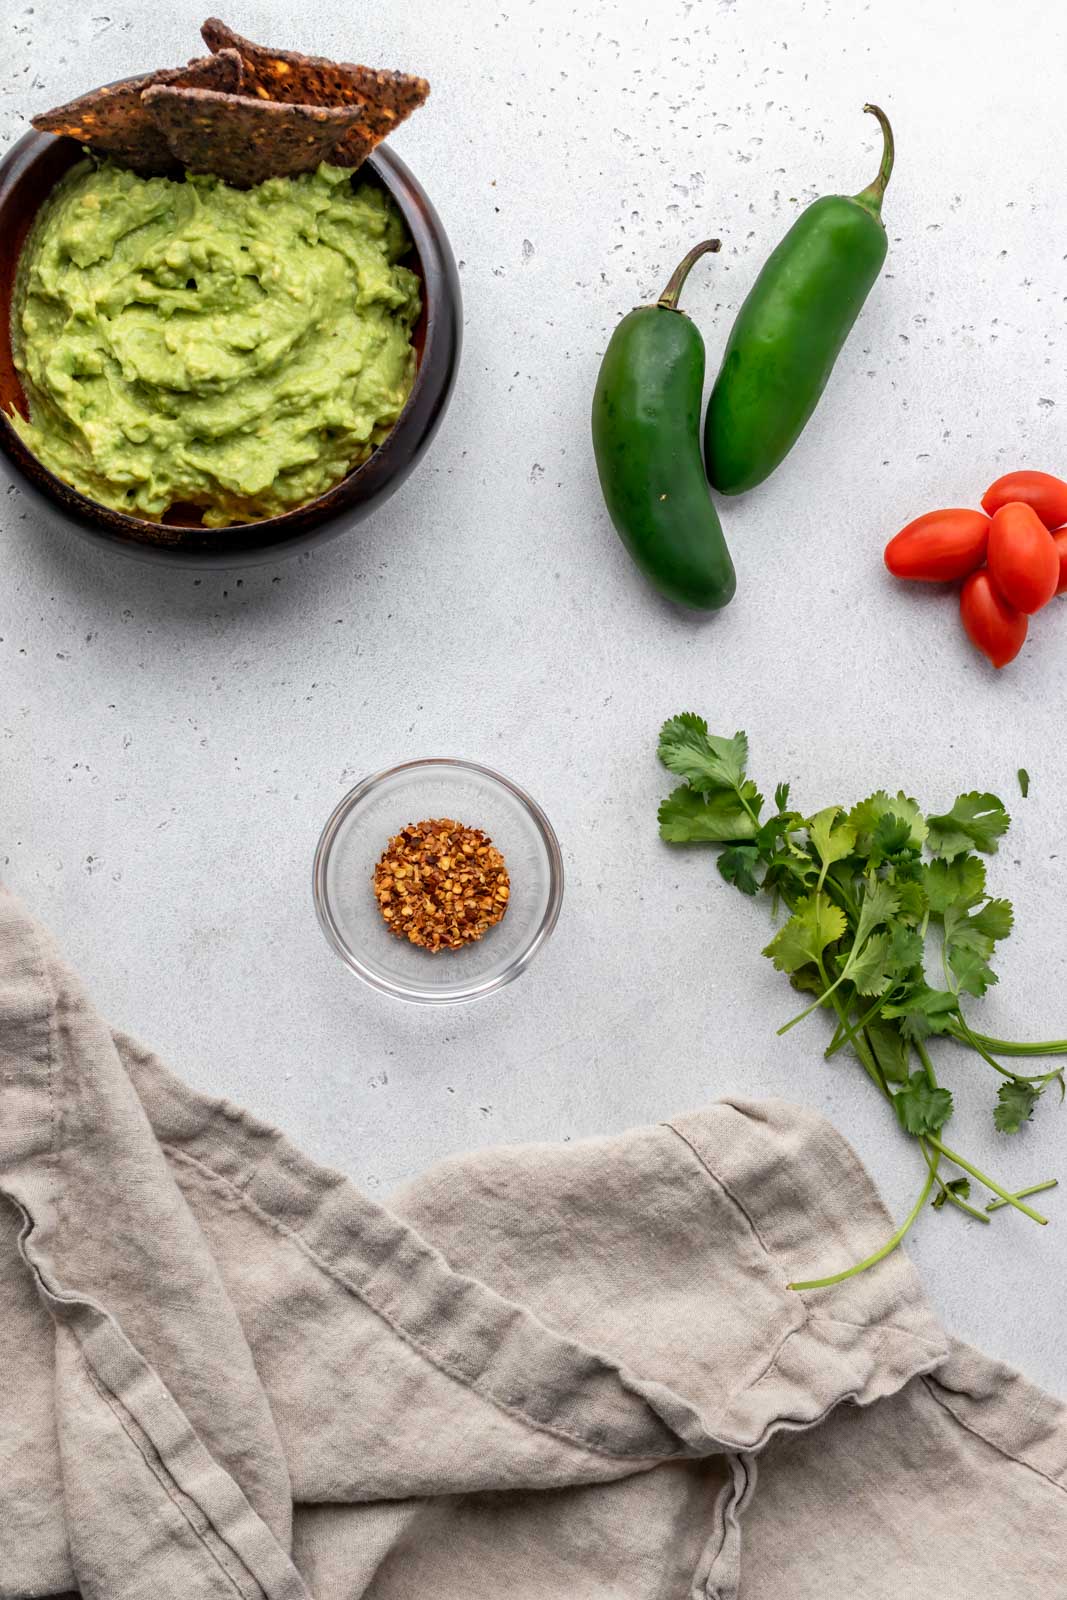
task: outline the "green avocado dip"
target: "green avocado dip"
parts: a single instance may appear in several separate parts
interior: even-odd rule
[[[199,506],[208,527],[268,517],[313,499],[365,459],[395,423],[413,386],[416,362],[410,335],[420,312],[419,280],[399,262],[410,246],[399,214],[389,197],[368,183],[354,188],[350,170],[330,167],[239,191],[210,176],[145,179],[116,166],[83,164],[60,182],[35,221],[20,260],[13,313],[15,355],[31,416],[11,418],[26,444],[53,473],[99,503],[155,520],[174,504]]]

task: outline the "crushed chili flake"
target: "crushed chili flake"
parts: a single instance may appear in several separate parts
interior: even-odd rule
[[[511,890],[504,858],[486,833],[443,817],[409,824],[390,840],[374,871],[373,890],[382,916],[392,933],[432,952],[459,949],[482,936],[505,916]]]

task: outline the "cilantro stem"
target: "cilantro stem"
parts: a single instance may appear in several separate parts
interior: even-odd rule
[[[1027,1187],[1015,1192],[1015,1198],[1023,1198],[1052,1189],[1058,1186],[1058,1179],[1052,1179]],[[990,1212],[1000,1209],[1010,1202],[997,1198],[987,1203],[986,1210]]]
[[[829,982],[828,976],[822,968],[820,962],[820,970],[824,980],[828,985],[820,995],[800,1013],[776,1030],[778,1036],[782,1036],[808,1017],[834,995],[835,991],[844,980],[847,974],[843,971],[833,983]]]
[[[828,985],[818,997],[799,1014],[777,1029],[777,1035],[782,1036],[824,1004],[835,992],[841,984],[849,978],[854,961],[863,954],[869,940],[869,936],[858,950],[854,947],[849,952],[841,971],[836,979],[831,984],[820,957],[817,961],[818,969],[824,983]],[[820,888],[816,890],[816,899],[822,891],[820,881]],[[842,1015],[839,1008],[838,1015]]]
[[[833,1033],[830,1045],[824,1052],[824,1059],[829,1059],[846,1041],[847,1036],[840,1021],[839,1021]]]
[[[939,1087],[932,1061],[924,1044],[921,1040],[917,1039],[914,1042],[914,1047],[922,1065],[927,1081],[931,1088]]]
[[[823,883],[821,891],[844,911],[850,922],[856,922],[858,915],[858,910],[855,899],[837,880],[827,878]]]
[[[974,1031],[967,1029],[970,1041],[1002,1056],[1017,1057],[1034,1057],[1067,1053],[1067,1040],[1032,1042],[1013,1041],[994,1038]],[[954,1029],[949,1029],[953,1036],[958,1037]]]
[[[938,1171],[940,1156],[931,1157],[923,1137],[919,1137],[917,1141],[929,1168],[933,1173],[936,1181],[946,1200],[982,1223],[988,1225],[991,1219],[986,1213],[975,1208],[957,1194],[941,1178]],[[996,1201],[995,1205],[1001,1205],[1005,1202]]]
[[[944,975],[947,989],[959,1000],[959,986],[948,966],[946,950],[948,946],[943,942],[941,947],[940,956],[942,971]]]
[[[989,1189],[1005,1203],[1010,1205],[1041,1225],[1047,1225],[1048,1219],[1022,1201],[964,1158],[944,1145],[937,1135],[928,1135],[930,1144],[955,1164]]]
[[[983,1222],[988,1222],[989,1218],[958,1196],[939,1178],[936,1165],[934,1169],[935,1176],[947,1199],[972,1216]],[[923,1041],[915,1039],[914,1047],[922,1065],[927,1080],[931,1088],[939,1087],[932,1061]],[[925,1157],[929,1163],[929,1155],[924,1138],[920,1136],[918,1141]],[[935,1160],[939,1166],[939,1156]]]
[[[825,1059],[829,1059],[841,1049],[845,1042],[851,1042],[851,1037],[846,1027],[842,1024],[836,1031],[830,1045],[824,1053]],[[872,1007],[861,1017],[856,1025],[857,1030],[865,1030],[869,1022],[875,1019],[884,1004],[886,996],[884,994],[877,999]]]
[[[1042,1225],[1046,1225],[1048,1219],[1023,1203],[1018,1197],[1003,1189],[992,1179],[943,1144],[939,1138],[932,1134],[927,1136],[931,1145],[989,1189],[1006,1203],[1012,1205]],[[914,1044],[928,1081],[932,1089],[938,1086],[932,1062],[923,1041],[915,1039]]]
[[[1047,1083],[1059,1078],[1062,1068],[1042,1074],[1025,1075],[1003,1067],[994,1057],[982,1042],[982,1037],[973,1033],[960,1011],[960,1031],[950,1029],[951,1035],[959,1042],[970,1046],[997,1072],[1006,1078],[1030,1083],[1035,1082]]]
[[[739,784],[734,786],[735,792],[743,807],[758,830],[760,825],[759,814],[752,806],[743,791],[743,786]]]
[[[945,1188],[947,1200],[961,1210],[985,1225],[990,1222],[990,1217],[984,1212],[979,1210],[953,1191],[947,1184]],[[998,1206],[1006,1203],[997,1201]]]
[[[865,1042],[861,1042],[848,1016],[846,1008],[842,1006],[839,997],[831,994],[830,998],[842,1028],[868,1075],[886,1098],[892,1098],[875,1057]],[[821,956],[817,961],[817,968],[825,984],[829,982]]]
[[[877,1074],[877,1082],[885,1098],[892,1104],[894,1097],[886,1079],[884,1073],[864,1024],[860,1023],[860,1028],[863,1033],[864,1039]]]
[[[819,1279],[788,1283],[787,1288],[797,1291],[804,1291],[833,1286],[857,1275],[875,1265],[895,1250],[919,1216],[935,1183],[935,1169],[929,1166],[926,1179],[918,1198],[905,1220],[884,1245],[871,1255],[860,1262],[835,1274]]]

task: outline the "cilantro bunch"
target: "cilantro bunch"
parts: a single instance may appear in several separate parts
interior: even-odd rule
[[[718,844],[721,877],[747,896],[765,892],[790,913],[763,952],[811,1002],[777,1030],[783,1034],[820,1008],[829,1010],[837,1023],[825,1056],[849,1047],[894,1112],[902,1129],[916,1140],[927,1169],[922,1191],[904,1223],[875,1255],[827,1278],[791,1286],[802,1290],[838,1282],[874,1264],[898,1245],[932,1194],[935,1209],[951,1204],[984,1224],[995,1210],[1008,1205],[1043,1224],[1047,1219],[1025,1202],[1027,1197],[1055,1186],[1056,1179],[1011,1192],[943,1142],[942,1131],[953,1113],[953,1095],[938,1082],[929,1046],[933,1038],[948,1038],[977,1054],[1001,1079],[993,1107],[994,1126],[1005,1135],[1019,1132],[1052,1082],[1064,1096],[1063,1068],[1026,1075],[1002,1060],[1067,1053],[1067,1039],[1030,1044],[992,1038],[971,1028],[965,1009],[998,981],[992,965],[998,944],[1013,930],[1012,905],[987,893],[985,855],[993,855],[1011,820],[1002,802],[991,793],[964,793],[946,813],[924,816],[914,799],[879,791],[846,810],[833,804],[808,817],[789,807],[790,785],[778,784],[772,814],[763,818],[764,800],[746,774],[748,747],[744,732],[727,739],[709,734],[704,719],[687,713],[668,720],[660,733],[659,760],[683,782],[659,807],[660,834],[668,842]],[[972,1178],[995,1196],[983,1211],[969,1201]],[[932,983],[926,971],[931,956],[941,969]],[[942,1163],[958,1169],[958,1177],[942,1176]]]

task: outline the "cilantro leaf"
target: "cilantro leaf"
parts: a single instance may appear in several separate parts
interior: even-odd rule
[[[846,823],[835,824],[835,819],[840,813],[840,806],[830,806],[808,820],[808,831],[811,842],[817,853],[825,871],[832,864],[848,857],[853,851],[856,841],[855,830]]]
[[[779,897],[792,911],[815,890],[818,869],[807,855],[799,860],[791,855],[778,853],[770,857],[762,887],[775,896],[776,905]]]
[[[1030,1119],[1040,1093],[1034,1086],[1019,1079],[1009,1079],[1002,1084],[998,1092],[997,1103],[994,1109],[994,1122],[998,1131],[1006,1133],[1017,1133],[1024,1122]]]
[[[951,1195],[955,1195],[962,1200],[968,1200],[971,1192],[969,1179],[964,1176],[949,1181],[941,1186],[938,1193],[932,1203],[933,1209],[941,1209]]]
[[[998,982],[997,977],[988,964],[986,958],[980,951],[956,945],[948,949],[947,958],[949,967],[957,980],[957,987],[978,998],[982,997],[990,987]]]
[[[904,854],[912,849],[910,824],[907,819],[886,812],[878,821],[873,832],[870,855],[873,860],[880,862],[890,858]]]
[[[994,941],[1000,940],[1009,936],[1014,924],[1014,914],[1012,904],[1004,899],[989,899],[975,914],[967,919],[967,927],[978,932]]]
[[[1029,772],[1024,768],[1019,768],[1017,776],[1022,798],[1028,797],[1030,781]]]
[[[661,727],[660,742],[677,738],[684,738],[690,735],[707,736],[708,726],[706,720],[695,713],[683,712],[665,722]]]
[[[925,947],[923,938],[916,930],[901,922],[894,922],[891,931],[891,955],[895,969],[901,973],[907,973],[922,962]]]
[[[870,936],[854,960],[851,954],[845,965],[845,974],[858,992],[863,995],[877,996],[884,993],[889,983],[893,967],[889,936],[883,932]]]
[[[1013,924],[1013,911],[1009,902],[1001,900],[990,900],[971,916],[950,907],[944,914],[945,945],[975,951],[987,957],[992,954],[995,943],[1010,934]]]
[[[807,868],[813,868],[814,864],[807,852],[796,846],[790,838],[790,834],[803,825],[803,819],[796,813],[787,811],[778,813],[762,823],[756,837],[756,841],[762,851],[769,852],[774,850],[778,840],[782,840],[788,852]]]
[[[862,944],[873,929],[891,919],[898,910],[899,901],[896,892],[886,880],[875,879],[868,883],[859,911],[855,937],[856,944]]]
[[[922,866],[922,881],[926,891],[931,914],[941,918],[952,905],[967,909],[977,904],[985,896],[986,876],[985,864],[976,855],[966,854],[951,860],[935,860]]]
[[[1010,817],[999,797],[989,793],[971,792],[957,797],[950,812],[929,817],[929,845],[933,855],[950,860],[974,848],[988,854],[996,853],[998,839],[1010,826]]]
[[[934,990],[921,981],[912,986],[901,999],[884,1005],[882,1015],[890,1019],[899,1019],[902,1033],[908,1040],[922,1040],[933,1034],[945,1033],[958,1015],[958,996],[950,991]]]
[[[731,740],[710,735],[703,720],[688,712],[666,722],[661,730],[658,754],[661,761],[674,774],[685,779],[696,790],[706,794],[721,789],[739,789],[743,783],[748,754],[747,739],[743,732],[737,732]]]
[[[658,817],[661,838],[669,842],[730,842],[754,838],[757,825],[742,804],[740,796],[724,789],[705,797],[684,784],[674,790],[659,806]],[[745,790],[751,789],[754,796],[754,786],[746,783]]]
[[[856,830],[862,854],[869,853],[871,843],[879,822],[883,816],[890,815],[908,823],[910,846],[917,850],[921,848],[927,837],[926,823],[916,802],[901,791],[894,798],[884,791],[877,791],[866,799],[857,803],[848,814],[848,822]]]
[[[896,876],[896,889],[899,899],[899,903],[897,915],[901,921],[911,926],[919,924],[925,916],[928,909],[928,900],[923,886],[916,880],[901,877],[899,871]]]
[[[1010,934],[1013,923],[1013,911],[1009,902],[1002,900],[989,900],[972,915],[950,905],[943,913],[946,961],[957,980],[957,986],[977,997],[984,995],[997,978],[988,963],[997,940]]]
[[[896,1024],[878,1016],[871,1020],[866,1026],[865,1032],[884,1077],[891,1083],[902,1083],[907,1081],[908,1046]]]
[[[910,1075],[907,1084],[894,1095],[894,1106],[901,1124],[907,1132],[919,1136],[937,1133],[950,1117],[953,1109],[952,1095],[947,1089],[930,1085],[924,1072],[919,1071]]]
[[[781,782],[776,787],[774,793],[774,801],[776,809],[779,813],[785,812],[787,806],[790,792],[790,786],[789,782]]]
[[[809,965],[789,975],[789,981],[792,988],[799,992],[810,993],[821,998],[824,993],[824,984],[821,976],[815,968]]]
[[[755,845],[740,844],[732,846],[721,853],[718,859],[718,869],[723,878],[747,895],[756,895],[761,884],[755,875],[755,870],[759,863],[759,851]]]
[[[803,900],[789,920],[778,931],[763,952],[781,972],[793,973],[820,960],[826,947],[841,938],[845,931],[846,921],[844,912],[817,893]]]

